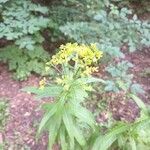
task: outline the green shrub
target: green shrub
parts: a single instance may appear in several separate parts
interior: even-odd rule
[[[25,48],[31,50],[35,49],[34,48],[34,45],[38,43],[41,43],[43,40],[39,32],[39,31],[48,26],[49,19],[43,16],[49,13],[47,8],[33,3],[29,0],[23,1],[24,0],[18,1],[14,1],[10,0],[8,1],[4,1],[0,2],[0,4],[2,8],[1,17],[0,22],[1,20],[0,27],[0,38],[5,38],[8,40],[14,40],[17,46],[18,44],[20,48]],[[2,2],[2,6],[1,4]]]
[[[106,71],[111,75],[109,76],[108,77],[108,81],[107,79],[106,84],[105,91],[109,91],[118,92],[121,90],[124,90],[124,92],[130,92],[130,91],[136,94],[139,93],[144,93],[144,91],[143,91],[141,86],[139,84],[135,83],[133,83],[133,76],[134,78],[133,74],[130,74],[128,70],[133,67],[133,64],[129,63],[131,62],[126,61],[122,61],[118,63],[113,63],[106,67]]]
[[[89,43],[93,42],[98,44],[99,48],[106,52],[107,53],[112,56],[119,57],[123,57],[123,54],[120,52],[120,48],[123,44],[127,43],[129,48],[129,51],[132,52],[136,50],[137,49],[141,49],[143,45],[144,46],[148,46],[150,45],[149,32],[149,26],[148,22],[144,22],[140,21],[136,15],[133,15],[131,11],[126,8],[123,8],[120,10],[115,6],[111,4],[109,8],[110,9],[111,9],[109,13],[104,9],[98,10],[91,10],[91,19],[88,21],[84,20],[79,22],[69,22],[65,25],[61,27],[60,28],[61,31],[70,38],[80,43]],[[128,19],[130,14],[130,16],[132,15],[132,19]]]
[[[50,31],[50,35],[49,40],[52,41],[56,41],[60,39],[64,39],[65,38],[61,31],[60,31],[59,27],[66,24],[66,22],[74,21],[75,22],[80,21],[84,18],[88,18],[87,14],[85,13],[87,10],[89,5],[94,5],[92,0],[92,2],[91,2],[88,0],[81,0],[83,1],[77,0],[64,0],[62,1],[52,1],[50,5],[48,6],[49,10],[49,23],[48,28]]]
[[[66,36],[70,38],[70,40],[76,41],[80,43],[97,43],[98,48],[104,52],[104,66],[108,65],[106,71],[110,74],[105,78],[109,79],[106,81],[105,90],[108,91],[112,91],[117,92],[122,91],[143,92],[142,88],[137,84],[133,84],[133,75],[128,72],[131,66],[129,62],[123,60],[125,56],[121,50],[122,45],[126,45],[130,52],[133,52],[138,49],[142,49],[143,46],[150,46],[149,31],[149,25],[148,21],[142,21],[138,19],[137,15],[134,15],[131,10],[124,7],[120,8],[115,5],[110,1],[104,1],[106,2],[100,1],[102,2],[96,2],[94,7],[90,6],[88,10],[86,10],[88,15],[88,19],[83,18],[82,20],[75,22],[68,21],[65,25],[60,27],[60,29]],[[119,62],[113,61],[117,59]]]
[[[0,61],[4,61],[2,62],[8,63],[9,69],[9,70],[14,72],[14,78],[17,79],[22,80],[27,79],[28,76],[33,72],[39,74],[43,76],[47,74],[45,70],[45,63],[50,59],[50,55],[45,51],[44,51],[42,47],[35,47],[35,50],[28,50],[20,49],[16,46],[10,45],[12,46],[7,46],[7,47],[0,50]]]

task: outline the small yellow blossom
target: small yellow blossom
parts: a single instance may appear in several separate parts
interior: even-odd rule
[[[86,67],[82,74],[80,75],[84,76],[88,76],[94,72],[98,72],[98,67],[92,67],[86,66]]]
[[[46,65],[45,70],[47,73],[50,69],[50,67],[48,66],[47,67]]]
[[[64,90],[68,91],[69,89],[69,85],[65,85],[64,88]]]
[[[44,89],[44,88],[46,84],[46,78],[44,77],[39,83],[39,89]]]
[[[61,84],[63,83],[63,79],[59,78],[56,78],[56,83]]]

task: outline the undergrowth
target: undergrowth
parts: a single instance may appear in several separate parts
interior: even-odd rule
[[[0,142],[3,142],[1,143],[0,144],[0,150],[4,150],[4,147],[5,143],[4,142],[6,141],[3,141],[3,133],[5,129],[6,124],[9,116],[9,107],[8,100],[4,98],[0,98],[0,134],[1,138],[0,136],[1,140]]]
[[[49,19],[43,16],[49,13],[47,8],[33,3],[29,0],[25,1],[21,0],[22,1],[15,1],[9,0],[7,1],[1,1],[0,4],[1,9],[0,28],[0,38],[5,38],[8,40],[14,40],[16,45],[19,45],[20,48],[25,48],[31,50],[32,50],[36,47],[34,47],[37,43],[41,43],[43,40],[42,36],[40,34],[40,30],[47,27]]]
[[[6,121],[8,117],[9,113],[8,108],[8,101],[6,99],[2,98],[0,98],[0,131],[4,131],[3,130],[6,124]]]
[[[0,61],[5,62],[3,63],[8,63],[9,70],[14,72],[13,78],[20,80],[24,80],[32,74],[30,73],[34,73],[42,75],[42,76],[47,75],[47,74],[44,68],[45,68],[45,64],[50,58],[49,59],[50,55],[41,47],[36,47],[36,50],[30,50],[20,49],[16,46],[11,46],[13,45],[6,47],[2,49],[0,49]]]

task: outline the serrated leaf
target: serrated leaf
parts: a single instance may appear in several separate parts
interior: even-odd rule
[[[134,94],[138,93],[142,93],[140,94],[144,93],[144,91],[141,86],[141,85],[134,83],[136,84],[132,84],[131,87],[131,92],[135,93]]]
[[[44,7],[40,5],[32,5],[30,8],[31,11],[33,11],[37,12],[35,11],[40,12],[44,14],[47,14],[49,10],[47,7]]]

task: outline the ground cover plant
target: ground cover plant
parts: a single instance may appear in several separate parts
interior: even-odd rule
[[[22,1],[2,0],[0,3],[0,97],[9,97],[10,101],[10,119],[6,122],[4,121],[7,103],[0,104],[3,125],[0,126],[3,130],[3,141],[7,141],[1,147],[5,149],[24,150],[44,150],[48,149],[57,150],[141,150],[149,150],[150,144],[150,124],[149,101],[150,97],[149,92],[149,53],[150,39],[149,32],[150,28],[149,17],[149,8],[145,7],[150,3],[145,1],[131,0],[126,1],[118,0],[82,0],[54,0],[32,0]],[[2,141],[0,135],[0,142]]]
[[[45,68],[45,64],[49,59],[49,54],[45,51],[44,51],[42,47],[36,47],[36,51],[30,51],[22,49],[19,49],[19,47],[10,45],[12,46],[4,47],[6,48],[1,48],[0,59],[2,61],[5,63],[8,63],[9,69],[10,71],[14,71],[14,75],[13,76],[14,78],[19,80],[23,80],[27,79],[28,76],[33,72],[41,75],[45,75],[47,74],[44,68]]]
[[[0,100],[0,134],[1,138],[0,145],[0,150],[3,150],[5,142],[4,144],[4,142],[2,138],[6,123],[8,119],[9,114],[8,103],[6,99],[2,98]]]
[[[8,104],[7,100],[1,98],[0,103],[0,109],[1,113],[0,120],[1,124],[0,122],[1,125],[0,128],[1,126],[0,130],[2,131],[6,123],[6,122],[8,115]]]

